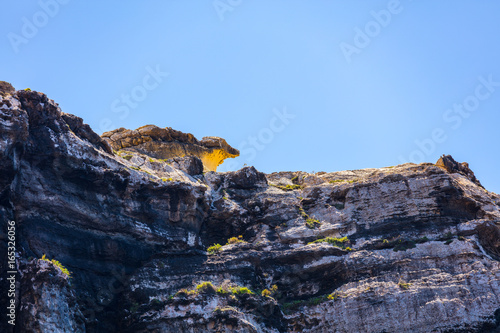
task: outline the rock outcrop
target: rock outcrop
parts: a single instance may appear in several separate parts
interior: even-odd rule
[[[115,151],[137,152],[158,159],[169,159],[177,157],[193,156],[201,160],[206,171],[216,171],[217,167],[227,158],[233,158],[239,156],[239,151],[228,145],[224,139],[217,137],[204,137],[200,142],[190,133],[184,133],[168,128],[161,128],[154,125],[147,125],[134,130],[130,130],[122,128],[108,132],[103,133],[102,136],[110,145]]]
[[[0,99],[0,235],[5,241],[7,221],[16,221],[16,309],[17,319],[15,328],[2,319],[0,332],[496,332],[500,327],[500,196],[481,187],[464,168],[448,169],[446,165],[462,165],[447,156],[444,167],[428,163],[327,173],[283,172],[264,174],[250,166],[234,172],[200,174],[201,165],[195,156],[173,156],[170,162],[144,148],[126,149],[161,140],[156,138],[112,152],[105,142],[78,118],[62,113],[56,103],[36,91],[9,91]],[[0,271],[7,272],[7,241],[0,242]],[[202,145],[187,134],[170,142]],[[0,276],[0,290],[9,289],[5,274]],[[44,254],[59,261],[62,267],[41,259]],[[0,293],[0,307],[9,303],[6,292]],[[70,278],[62,268],[70,270]]]
[[[451,173],[460,173],[479,186],[483,187],[479,181],[475,176],[473,172],[469,167],[468,163],[466,162],[459,163],[454,160],[450,155],[442,155],[436,163],[436,165],[443,168]]]

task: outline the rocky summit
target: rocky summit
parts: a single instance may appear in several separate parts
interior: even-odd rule
[[[220,173],[213,170],[225,159],[239,154],[222,139],[211,137],[198,141],[192,135],[150,125],[134,130],[119,129],[99,136],[78,117],[65,113],[43,93],[26,90],[15,91],[9,83],[0,82],[0,185],[1,259],[0,300],[2,309],[1,332],[384,332],[498,332],[500,325],[500,196],[483,188],[467,164],[444,155],[437,163],[407,164],[376,169],[310,173],[297,171],[265,174],[250,166],[237,171]],[[15,240],[15,259],[11,241]]]

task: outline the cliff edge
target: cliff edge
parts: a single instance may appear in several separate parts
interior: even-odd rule
[[[224,139],[217,137],[205,137],[199,142],[191,133],[184,133],[168,128],[161,128],[154,125],[147,125],[134,130],[129,130],[122,128],[108,132],[103,133],[102,136],[110,145],[115,150],[119,152],[135,152],[159,159],[168,159],[179,157],[193,156],[200,159],[203,165],[205,171],[216,171],[217,167],[227,158],[234,158],[239,156],[239,151],[228,145]]]
[[[200,155],[175,156],[175,149],[164,148],[172,155],[153,155],[158,149],[147,146],[150,141],[160,146],[192,144],[207,149],[220,149],[237,155],[219,139],[196,141],[191,135],[149,125],[131,132],[121,129],[99,137],[78,117],[63,113],[56,103],[37,91],[15,91],[10,85],[0,82],[0,216],[1,230],[0,291],[10,290],[7,226],[15,222],[15,297],[0,292],[0,305],[5,309],[14,298],[16,327],[0,320],[0,332],[497,332],[500,326],[500,196],[481,187],[467,165],[458,163],[450,156],[438,163],[406,164],[384,168],[312,173],[296,171],[264,174],[249,166],[234,172],[204,172]]]

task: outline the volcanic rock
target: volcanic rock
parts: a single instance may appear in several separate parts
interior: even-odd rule
[[[481,187],[467,165],[446,157],[439,163],[406,164],[385,168],[313,173],[295,171],[264,174],[250,166],[234,172],[200,172],[202,159],[218,149],[236,155],[224,142],[214,138],[198,141],[191,135],[150,125],[134,131],[119,129],[98,137],[80,118],[62,113],[58,105],[39,92],[11,91],[0,98],[0,238],[0,271],[0,306],[4,309],[9,304],[7,272],[8,235],[7,224],[16,221],[16,327],[0,320],[0,332],[396,332],[494,332],[500,329],[500,196]],[[43,260],[44,255],[60,263]]]

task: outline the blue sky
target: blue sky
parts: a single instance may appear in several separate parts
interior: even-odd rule
[[[63,111],[81,116],[97,133],[117,127],[136,128],[148,123],[192,133],[200,139],[204,136],[220,136],[243,152],[240,157],[219,167],[220,171],[240,168],[245,163],[265,172],[296,170],[311,171],[333,171],[395,165],[404,162],[435,162],[441,154],[451,154],[459,161],[467,161],[487,189],[500,193],[500,178],[496,175],[500,158],[494,148],[497,144],[500,103],[500,19],[500,1],[349,1],[305,0],[107,1],[44,0],[30,2],[8,1],[0,14],[1,80],[9,81],[18,89],[30,88],[45,93],[61,105]]]

